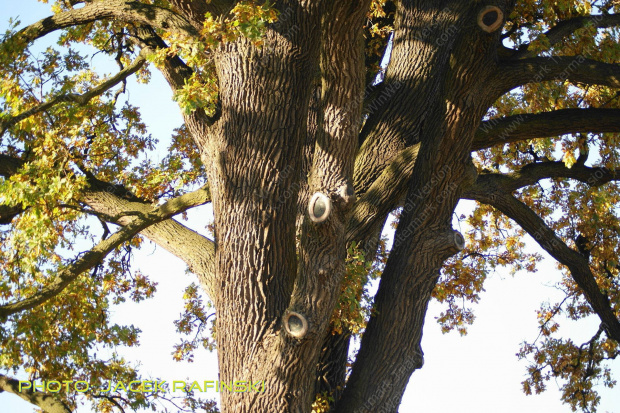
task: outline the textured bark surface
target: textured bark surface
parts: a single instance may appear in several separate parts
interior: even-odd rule
[[[457,4],[418,4],[421,2],[403,2],[403,7],[396,19],[397,31],[400,24],[414,27],[405,38],[395,43],[393,59],[398,59],[400,46],[406,49],[403,53],[426,70],[417,81],[428,88],[423,94],[429,102],[424,106],[419,104],[412,109],[422,111],[415,130],[419,130],[414,140],[404,143],[421,142],[416,152],[408,190],[392,250],[375,301],[376,315],[372,317],[363,338],[360,351],[338,408],[337,412],[373,411],[379,406],[386,411],[396,411],[411,373],[424,362],[420,344],[427,304],[439,274],[439,269],[445,259],[457,252],[450,224],[452,212],[459,198],[462,186],[470,184],[474,178],[469,162],[469,155],[474,129],[493,98],[482,93],[481,83],[489,77],[494,64],[495,52],[485,34],[464,29],[477,17],[477,10]],[[442,39],[442,33],[451,33],[443,43],[426,41],[422,29],[416,33],[414,23],[424,19],[435,21],[432,39]],[[371,146],[373,139],[371,135],[364,145]]]
[[[220,376],[226,380],[235,379],[266,380],[266,394],[252,395],[224,394],[223,403],[232,411],[267,411],[307,411],[314,397],[312,389],[321,342],[338,295],[338,288],[325,288],[325,283],[337,287],[344,273],[344,221],[353,200],[348,192],[357,140],[356,126],[361,116],[361,101],[355,106],[350,105],[363,87],[362,19],[369,2],[361,2],[353,6],[331,4],[326,8],[328,27],[322,27],[316,1],[300,5],[282,5],[287,20],[279,22],[278,30],[267,34],[268,46],[261,50],[243,42],[224,46],[218,53],[217,68],[222,90],[231,91],[221,95],[222,116],[208,132],[208,143],[203,149],[205,159],[216,160],[209,172],[216,219],[216,273],[224,285],[217,297],[220,358]],[[322,192],[334,199],[334,213],[324,224],[317,225],[308,220],[302,224],[299,263],[296,258],[296,186],[303,157],[310,97],[317,83],[318,72],[322,92],[316,103],[320,109],[312,155],[311,175],[307,178],[309,193]],[[298,312],[307,318],[310,331],[299,341],[284,333],[280,321],[287,310]],[[357,76],[339,76],[343,71]]]
[[[199,151],[206,169],[208,187],[155,207],[118,186],[104,183],[92,176],[79,201],[100,218],[123,228],[83,257],[88,261],[60,276],[56,287],[66,285],[89,265],[100,261],[110,249],[139,232],[185,261],[215,304],[220,381],[264,381],[265,392],[220,392],[223,413],[309,413],[317,393],[329,392],[334,399],[331,412],[396,412],[411,374],[423,365],[422,334],[428,303],[444,262],[461,249],[451,223],[458,199],[473,199],[492,205],[530,232],[542,235],[541,246],[567,267],[607,329],[608,336],[620,341],[620,325],[605,295],[599,290],[586,257],[560,240],[539,216],[511,194],[547,178],[570,178],[596,186],[619,179],[616,171],[588,168],[581,157],[571,169],[560,162],[536,162],[510,174],[476,173],[470,152],[498,145],[567,133],[620,131],[618,109],[568,109],[481,122],[491,105],[505,92],[524,84],[559,79],[620,88],[618,66],[575,57],[537,57],[526,47],[513,51],[501,45],[500,30],[489,33],[479,26],[479,14],[488,2],[445,0],[405,0],[388,3],[386,20],[394,23],[390,64],[381,83],[368,85],[363,27],[371,1],[283,0],[274,3],[280,14],[278,22],[267,26],[262,47],[243,37],[219,45],[210,55],[220,88],[217,112],[212,118],[200,109],[184,115],[185,124]],[[223,19],[236,1],[171,0],[172,10],[133,1],[92,1],[79,8],[47,18],[19,32],[27,43],[61,28],[111,19],[129,23],[133,42],[146,54],[167,47],[161,29],[197,38],[206,12]],[[400,206],[402,213],[355,364],[349,366],[350,333],[334,334],[330,321],[340,296],[348,247],[355,243],[371,261],[388,215]],[[97,88],[82,95],[63,95],[0,123],[0,134],[22,120],[62,102],[84,103],[124,80],[145,63],[142,57]],[[213,202],[215,235],[212,241],[172,219],[174,215],[207,202]],[[178,57],[168,56],[159,68],[174,92],[181,89],[194,72]],[[314,222],[307,211],[310,198],[319,192],[328,198],[333,208],[324,222]],[[561,23],[547,34],[553,43],[588,23],[588,17]],[[307,320],[307,332],[299,338],[288,333],[282,323],[292,311]],[[11,178],[27,160],[0,154],[0,177]],[[8,224],[24,210],[20,205],[1,205],[0,224]],[[32,402],[51,411],[66,412],[43,395]],[[0,307],[0,315],[14,313],[36,301]],[[509,17],[515,2],[499,0],[492,4]],[[595,20],[599,28],[620,24],[616,16]],[[10,379],[0,377],[0,390],[12,391]],[[32,299],[47,299],[54,290]]]

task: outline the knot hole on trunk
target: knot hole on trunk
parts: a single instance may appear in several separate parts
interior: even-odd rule
[[[494,32],[502,26],[504,18],[504,15],[501,9],[496,6],[486,6],[479,12],[477,22],[479,27],[484,31],[488,33]]]

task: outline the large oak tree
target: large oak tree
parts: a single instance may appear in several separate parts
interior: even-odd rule
[[[466,302],[477,300],[487,272],[500,265],[533,271],[540,257],[527,251],[522,238],[527,233],[558,262],[565,299],[540,308],[541,339],[523,346],[520,356],[530,360],[524,392],[542,391],[549,378],[561,380],[564,401],[587,412],[599,402],[593,386],[598,380],[613,384],[604,362],[620,354],[619,202],[620,92],[619,2],[615,1],[451,0],[282,0],[269,3],[221,0],[57,1],[50,17],[5,33],[0,50],[0,322],[1,369],[24,369],[36,380],[85,380],[94,386],[111,377],[128,381],[139,377],[139,372],[119,359],[98,359],[92,349],[136,342],[137,330],[109,323],[109,306],[128,297],[137,301],[153,294],[152,281],[127,267],[127,254],[147,238],[184,260],[213,304],[220,379],[265,381],[265,392],[221,392],[223,412],[396,412],[411,373],[423,366],[422,333],[428,302],[433,296],[448,305],[439,320],[445,329],[464,330],[473,317]],[[130,75],[147,83],[151,69],[163,73],[185,117],[161,163],[151,160],[149,152],[160,147],[149,136],[137,109],[122,99]],[[178,323],[179,330],[197,337],[179,344],[175,358],[189,357],[201,340],[209,347],[208,319],[196,286],[187,290],[187,313]],[[51,413],[74,410],[75,395],[17,391],[15,379],[2,375],[0,390],[12,392]],[[601,328],[583,346],[557,334],[560,315],[575,319],[598,316]],[[142,393],[104,396],[86,393],[100,410],[151,406],[155,396]],[[213,208],[212,237],[203,236],[173,217],[210,202]],[[92,68],[84,42],[118,63],[119,71],[104,77]],[[388,257],[381,234],[391,213],[399,222]],[[30,50],[39,38],[58,35],[58,45],[35,55]],[[479,202],[471,215],[453,218],[456,205],[462,198]],[[351,336],[364,333],[353,364],[348,363]],[[368,298],[363,286],[380,272],[377,295]],[[212,408],[211,404],[187,398],[188,408]],[[453,229],[453,219],[463,220],[464,235]],[[77,253],[88,241],[91,250]]]

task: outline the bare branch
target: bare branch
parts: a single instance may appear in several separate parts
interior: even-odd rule
[[[544,35],[551,47],[577,31],[588,26],[592,26],[598,28],[606,28],[620,25],[620,15],[616,14],[609,14],[607,15],[599,15],[581,16],[558,22],[554,27],[547,31]],[[520,47],[517,53],[512,56],[513,59],[518,59],[534,57],[538,54],[528,49],[530,45],[529,43]]]
[[[496,81],[503,93],[528,83],[537,83],[547,81],[569,81],[575,83],[594,84],[620,88],[620,65],[605,63],[579,56],[552,56],[550,57],[538,57],[514,61],[503,62],[500,66]]]
[[[138,71],[146,62],[145,53],[141,53],[128,67],[98,85],[94,88],[82,94],[66,94],[58,95],[45,102],[23,112],[15,116],[9,117],[0,123],[0,136],[4,135],[7,129],[21,121],[41,112],[45,111],[62,102],[72,102],[81,105],[86,105],[91,99],[104,93],[111,88],[122,82],[130,76]]]
[[[64,403],[56,399],[54,395],[46,393],[34,391],[23,387],[20,391],[19,381],[17,380],[0,374],[0,393],[6,391],[14,394],[26,401],[40,408],[47,413],[72,413],[72,410]]]
[[[558,136],[573,133],[593,133],[620,132],[620,109],[601,109],[592,108],[588,109],[565,109],[535,114],[521,114],[482,122],[475,136],[472,149],[477,150],[484,149],[499,144],[510,143],[530,139]]]
[[[616,317],[607,297],[600,291],[589,265],[588,261],[583,255],[567,246],[544,221],[533,210],[500,187],[496,187],[488,182],[477,182],[467,193],[463,198],[476,200],[494,207],[516,222],[536,240],[540,246],[559,262],[568,267],[574,280],[584,293],[585,297],[602,322],[609,337],[620,342],[620,322]]]
[[[31,309],[39,305],[60,293],[83,272],[88,270],[98,264],[113,250],[123,243],[127,241],[144,229],[152,225],[165,220],[196,205],[197,202],[201,202],[210,197],[207,189],[203,188],[197,191],[172,199],[159,207],[150,209],[147,213],[142,213],[110,237],[102,241],[65,268],[59,270],[54,280],[31,297],[12,303],[0,306],[0,316],[8,316],[15,313]]]

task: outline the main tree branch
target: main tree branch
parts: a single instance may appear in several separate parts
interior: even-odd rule
[[[0,225],[5,225],[10,224],[13,218],[23,212],[25,210],[19,206],[0,205]]]
[[[164,30],[192,37],[199,37],[199,31],[186,19],[170,10],[160,7],[136,1],[111,0],[89,2],[84,7],[63,12],[50,16],[22,29],[13,37],[26,44],[44,36],[54,31],[70,27],[94,22],[98,20],[115,19],[130,24],[146,24]]]
[[[504,61],[500,66],[495,82],[500,88],[503,93],[528,83],[537,83],[547,81],[569,81],[575,83],[594,84],[620,88],[620,65],[605,63],[584,57],[585,56],[560,56],[538,57],[514,61]]]
[[[216,290],[214,271],[215,245],[213,241],[185,226],[173,219],[166,219],[144,228],[141,234],[184,261],[193,273],[197,275],[207,294],[214,299]],[[152,209],[151,205],[141,200],[122,187],[91,180],[91,187],[81,195],[81,200],[97,213],[107,216],[110,221],[118,225],[128,226],[133,223],[137,216],[148,214]],[[210,191],[205,187],[170,201],[178,200],[179,208],[175,215],[196,206],[202,205],[210,201]]]
[[[592,108],[588,109],[565,109],[535,114],[520,114],[482,122],[475,136],[472,149],[479,150],[491,147],[495,145],[515,142],[523,140],[556,136],[573,133],[593,133],[620,132],[620,109],[603,109]]]
[[[16,302],[0,306],[0,316],[8,316],[23,311],[31,309],[54,297],[60,293],[83,272],[89,270],[99,263],[113,250],[149,226],[167,219],[185,210],[194,205],[195,194],[191,193],[175,198],[156,208],[151,209],[148,213],[138,215],[127,225],[120,229],[109,238],[102,241],[90,250],[82,255],[65,268],[59,269],[55,279],[32,296]]]
[[[191,77],[194,72],[182,59],[175,55],[165,57],[162,64],[158,68],[174,92],[181,89]],[[200,148],[201,140],[205,135],[206,131],[216,120],[219,115],[218,113],[213,117],[209,116],[201,107],[189,113],[184,113],[183,116],[187,127],[196,143]],[[148,52],[154,52],[158,49],[164,49],[169,47],[166,43],[155,31],[152,27],[144,25],[137,28],[137,36],[138,42],[143,49]]]
[[[40,408],[46,413],[72,413],[72,410],[64,403],[58,400],[54,395],[46,393],[34,391],[30,389],[21,389],[20,391],[19,381],[1,374],[0,375],[0,393],[5,392],[9,392],[14,394],[26,401]]]
[[[568,178],[580,181],[594,187],[602,185],[620,179],[620,174],[616,171],[605,168],[594,168],[578,163],[569,168],[562,162],[541,162],[527,165],[517,171],[505,174],[495,173],[483,173],[479,175],[476,183],[477,187],[492,187],[507,193],[511,193],[518,189],[532,185],[544,179],[563,178]]]
[[[17,173],[19,169],[23,166],[24,162],[20,159],[11,156],[0,154],[0,176],[6,179],[13,175]]]
[[[172,89],[175,91],[182,88],[193,73],[192,69],[184,63],[182,59],[175,55],[165,57],[162,65],[159,68]],[[137,41],[142,48],[149,53],[153,53],[158,49],[166,49],[169,47],[166,43],[155,31],[152,27],[143,25],[137,28]]]
[[[160,246],[183,260],[198,277],[208,293],[212,294],[214,290],[213,263],[215,252],[214,242],[172,219],[155,220],[139,232]],[[121,185],[114,185],[89,177],[89,187],[80,196],[80,200],[87,205],[96,213],[107,217],[109,221],[118,225],[128,226],[138,217],[144,217],[153,212],[153,208],[151,204],[142,200],[134,195]],[[210,192],[207,187],[170,200],[162,206],[170,217],[210,201]],[[24,161],[14,157],[0,154],[0,176],[7,178],[18,172]]]
[[[377,179],[355,204],[347,228],[347,242],[361,239],[366,234],[382,226],[386,216],[403,200],[407,189],[407,184],[412,174],[421,144],[416,144],[403,150],[394,158]],[[372,251],[367,251],[367,254],[372,254]]]
[[[616,14],[610,14],[608,15],[596,15],[582,16],[573,18],[558,22],[555,26],[544,33],[548,43],[552,46],[560,42],[567,37],[579,30],[588,26],[592,26],[598,28],[606,28],[620,25],[620,15]],[[536,57],[537,53],[529,49],[530,43],[521,46],[516,54],[511,57],[517,59]]]
[[[500,187],[495,187],[490,182],[477,182],[463,198],[476,200],[494,207],[516,222],[536,240],[540,246],[559,262],[568,267],[574,280],[584,293],[585,297],[602,322],[609,337],[620,342],[620,323],[611,307],[608,299],[600,290],[586,258],[578,252],[567,246],[544,221],[544,220],[525,204]]]

